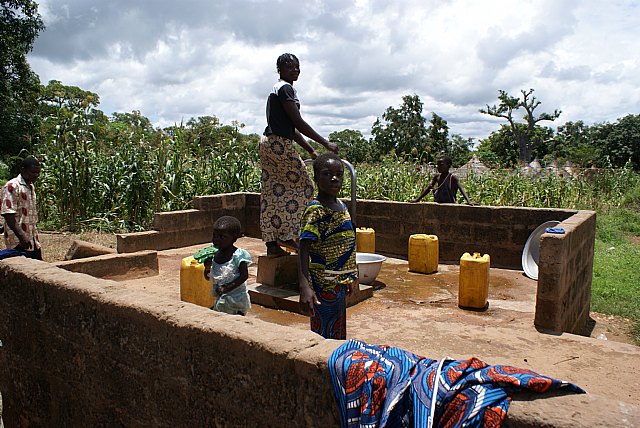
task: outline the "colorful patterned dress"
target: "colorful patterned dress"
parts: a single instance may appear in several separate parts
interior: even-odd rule
[[[268,124],[259,145],[259,152],[262,168],[260,224],[263,242],[272,242],[279,239],[285,241],[293,239],[298,235],[301,215],[308,203],[313,199],[314,189],[313,183],[299,154],[295,149],[295,126],[284,109],[284,103],[293,102],[299,110],[300,105],[296,91],[290,83],[280,80],[273,87],[267,100],[266,115]]]
[[[214,305],[211,309],[217,311],[235,315],[236,314],[245,315],[251,307],[246,282],[223,294],[217,295],[215,291],[218,285],[223,286],[235,280],[240,274],[239,269],[240,263],[247,263],[247,266],[252,263],[251,255],[245,249],[237,248],[229,261],[219,264],[212,257],[212,264],[210,274],[210,279],[212,287],[212,294],[216,299]]]
[[[309,274],[312,288],[321,304],[314,306],[314,314],[310,319],[311,329],[325,338],[338,339],[346,339],[346,286],[357,278],[356,259],[355,233],[348,210],[343,202],[343,211],[334,211],[324,206],[315,199],[307,207],[303,215],[300,240],[306,239],[312,241],[310,247],[310,255]]]
[[[295,238],[299,231],[301,214],[306,206],[313,198],[314,187],[300,156],[295,149],[294,141],[274,134],[260,140],[259,148],[262,170],[260,224],[263,241],[268,242],[279,239],[285,241]]]

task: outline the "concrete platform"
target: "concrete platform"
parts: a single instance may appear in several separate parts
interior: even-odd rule
[[[371,290],[372,296],[347,310],[347,337],[360,339],[370,343],[383,343],[403,348],[424,356],[438,359],[443,357],[464,358],[475,356],[491,364],[509,364],[575,383],[587,391],[587,396],[561,397],[531,401],[526,397],[516,397],[509,412],[513,426],[640,426],[640,347],[628,344],[570,334],[552,335],[537,331],[533,325],[537,283],[516,270],[490,269],[489,306],[486,311],[466,311],[457,307],[457,285],[458,265],[440,265],[437,273],[429,275],[409,273],[407,260],[388,258]],[[179,300],[179,278],[180,260],[206,245],[158,251],[159,276],[121,281],[131,288]],[[304,330],[309,328],[309,318],[292,312],[264,307],[256,301],[247,317]],[[236,245],[248,250],[255,259],[265,251],[261,241],[253,238],[241,238]],[[255,282],[256,265],[249,267],[251,285],[254,291],[259,287]],[[282,294],[281,301],[293,307],[296,298]]]
[[[254,282],[248,285],[248,290],[252,304],[261,306],[267,308],[282,310],[298,314],[302,314],[299,302],[299,293],[293,290],[284,288],[272,287]],[[355,305],[373,296],[373,286],[365,285],[360,285],[359,290],[355,291],[352,295],[347,297],[347,308]]]

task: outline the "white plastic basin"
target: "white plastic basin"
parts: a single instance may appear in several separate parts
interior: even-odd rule
[[[372,253],[366,253],[356,252],[356,260],[358,271],[359,282],[364,285],[368,285],[374,282],[381,269],[382,262],[386,260],[384,256]]]
[[[522,262],[523,270],[526,276],[537,281],[538,277],[538,268],[539,254],[540,240],[545,231],[546,228],[555,227],[561,222],[557,221],[547,221],[536,228],[531,234],[527,240],[524,247],[521,258]]]

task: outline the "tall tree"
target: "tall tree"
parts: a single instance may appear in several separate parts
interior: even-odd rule
[[[576,166],[589,167],[597,164],[600,157],[600,148],[593,143],[591,127],[585,125],[583,121],[573,122],[569,121],[557,127],[556,134],[549,142],[548,147],[549,152],[557,159],[563,160],[571,160]]]
[[[450,148],[448,153],[452,160],[452,166],[457,167],[462,166],[470,160],[472,156],[471,149],[473,146],[473,138],[465,138],[458,134],[453,134],[449,140],[449,144]]]
[[[339,145],[341,157],[352,163],[358,163],[372,160],[369,142],[365,139],[360,131],[355,130],[345,129],[346,130],[331,133],[329,136],[329,140]]]
[[[509,126],[503,124],[498,131],[494,131],[485,139],[481,139],[477,150],[479,160],[488,166],[495,168],[504,168],[513,167],[518,162],[518,148],[513,139],[513,134]],[[516,126],[525,126],[521,124],[516,124]]]
[[[373,125],[372,130],[373,142],[379,154],[384,155],[394,150],[399,154],[410,154],[415,151],[422,152],[425,147],[427,133],[427,129],[425,125],[426,120],[422,115],[423,104],[420,100],[419,95],[404,95],[402,107],[398,108],[388,107],[382,117],[381,121],[379,117]]]
[[[594,126],[595,129],[593,133],[594,138],[594,142],[609,159],[610,166],[617,167],[621,167],[630,162],[635,170],[640,169],[640,114],[636,115],[628,115],[618,119],[616,123],[610,124],[609,123],[598,126]]]
[[[34,1],[26,0],[1,0],[0,7],[0,154],[11,155],[19,153],[23,149],[29,147],[32,139],[37,131],[38,124],[34,121],[37,104],[37,97],[39,86],[38,76],[31,70],[26,58],[27,53],[31,51],[34,41],[38,34],[44,27],[41,17],[38,12],[38,5]]]
[[[450,155],[451,148],[448,136],[449,129],[447,121],[435,113],[432,113],[432,118],[430,122],[430,125],[427,131],[427,143],[425,149],[425,160],[428,162],[435,162],[440,154],[445,154]]]
[[[503,118],[507,120],[514,140],[517,144],[519,149],[519,160],[528,164],[531,160],[531,152],[532,142],[535,136],[535,129],[538,122],[547,120],[553,121],[560,116],[561,111],[556,109],[553,114],[543,113],[536,117],[533,112],[541,103],[533,94],[534,90],[530,89],[527,91],[521,89],[522,99],[510,96],[506,91],[500,89],[498,98],[501,104],[491,106],[487,105],[485,109],[478,110],[482,113],[497,117]],[[521,107],[525,109],[524,120],[524,126],[514,118],[515,112]]]

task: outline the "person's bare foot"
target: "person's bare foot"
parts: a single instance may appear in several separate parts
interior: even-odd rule
[[[297,252],[299,248],[298,243],[292,239],[284,241],[282,240],[277,240],[278,245],[286,248],[292,251],[293,251]]]

